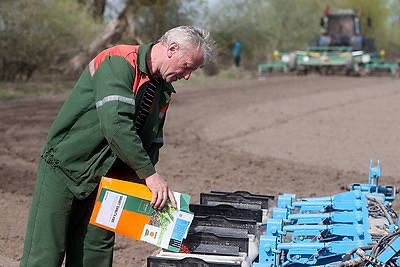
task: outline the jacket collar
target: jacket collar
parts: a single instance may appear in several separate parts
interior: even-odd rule
[[[141,72],[146,74],[146,75],[151,77],[150,73],[148,69],[147,62],[147,58],[150,50],[154,43],[149,43],[151,44],[141,45],[139,46],[138,55],[138,68]],[[161,80],[161,82],[167,93],[176,93],[171,83],[169,83],[163,80]]]

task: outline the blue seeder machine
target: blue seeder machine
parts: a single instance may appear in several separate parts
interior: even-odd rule
[[[349,191],[331,196],[297,199],[295,194],[283,194],[278,197],[276,207],[268,209],[267,202],[273,200],[273,196],[256,195],[240,191],[231,193],[216,191],[209,194],[201,194],[201,205],[192,205],[191,209],[195,214],[195,218],[184,245],[189,248],[191,254],[161,252],[159,255],[148,258],[147,266],[198,266],[211,267],[238,266],[242,267],[313,266],[381,266],[400,266],[400,231],[396,213],[392,208],[392,203],[396,196],[396,190],[393,186],[379,185],[379,178],[381,173],[380,162],[374,167],[371,159],[368,184],[351,184]]]
[[[398,217],[391,208],[391,204],[395,197],[397,191],[392,187],[378,184],[380,173],[379,160],[377,167],[373,167],[371,162],[368,184],[351,184],[349,192],[343,193],[328,197],[316,198],[307,198],[296,200],[296,196],[292,194],[284,194],[278,198],[278,207],[273,210],[273,218],[267,221],[266,234],[260,237],[259,254],[259,261],[251,266],[257,267],[276,266],[399,266],[400,261],[394,258],[400,249],[400,243],[398,227],[393,220]]]

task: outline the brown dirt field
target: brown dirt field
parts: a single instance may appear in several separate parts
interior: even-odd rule
[[[317,76],[289,77],[282,76],[226,82],[192,83],[184,82],[176,84],[177,93],[173,98],[168,115],[165,133],[166,144],[162,150],[158,170],[166,179],[173,190],[192,195],[192,203],[198,203],[200,193],[212,190],[232,191],[245,190],[253,193],[275,195],[286,193],[296,193],[298,197],[327,196],[345,191],[350,182],[367,183],[368,177],[369,159],[381,160],[382,173],[381,184],[398,186],[400,150],[400,79],[372,77],[321,77]],[[52,122],[68,93],[59,93],[0,101],[0,172],[0,212],[0,267],[17,266],[21,254],[28,210],[35,184],[38,155]],[[146,263],[146,258],[156,250],[154,246],[118,235],[115,250],[114,266],[140,266]],[[399,206],[396,199],[395,208]]]

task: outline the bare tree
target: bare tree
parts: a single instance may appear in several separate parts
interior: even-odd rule
[[[110,20],[105,27],[103,32],[93,41],[87,50],[82,51],[71,59],[69,62],[69,67],[66,73],[75,76],[79,74],[84,66],[98,53],[103,50],[117,44],[124,33],[128,33],[133,43],[142,44],[142,40],[136,35],[135,13],[138,8],[138,5],[153,5],[157,0],[145,0],[139,1],[129,0],[118,18]],[[96,0],[94,4],[105,7],[105,0]]]

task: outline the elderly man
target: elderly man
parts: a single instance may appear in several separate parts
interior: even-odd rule
[[[180,79],[189,79],[192,72],[198,68],[206,65],[213,56],[214,43],[207,31],[188,26],[181,26],[167,31],[157,43],[139,46],[119,45],[103,51],[92,60],[81,76],[59,113],[51,129],[41,154],[36,188],[29,215],[23,255],[20,266],[61,266],[65,256],[66,266],[111,266],[114,242],[114,233],[90,224],[89,221],[96,195],[96,189],[102,176],[115,177],[123,179],[143,181],[152,192],[151,205],[156,209],[161,209],[169,198],[175,207],[176,203],[171,190],[166,182],[155,170],[159,150],[163,144],[163,125],[173,89],[171,83]]]

